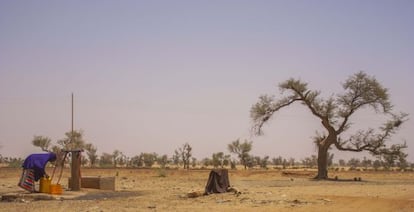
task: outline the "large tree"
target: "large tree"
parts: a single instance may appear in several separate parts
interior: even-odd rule
[[[358,72],[347,79],[343,84],[344,92],[328,98],[322,98],[319,91],[309,90],[307,83],[294,79],[290,79],[280,84],[279,87],[283,96],[279,100],[272,96],[266,95],[260,96],[258,102],[252,106],[250,113],[253,121],[252,131],[257,135],[261,135],[263,126],[272,116],[276,112],[297,102],[303,104],[316,117],[320,119],[324,132],[317,134],[314,140],[318,149],[318,173],[315,179],[328,179],[327,167],[328,151],[332,146],[341,151],[351,151],[356,152],[367,151],[376,156],[380,157],[384,155],[393,155],[397,156],[401,155],[402,149],[407,148],[406,144],[394,144],[387,148],[386,143],[394,133],[395,134],[402,124],[406,120],[408,115],[404,113],[395,114],[392,110],[392,105],[389,98],[388,90],[381,85],[374,77],[370,76],[363,72]],[[351,126],[350,118],[358,111],[366,108],[371,109],[377,113],[382,115],[388,120],[375,130],[371,128],[364,130],[359,130],[351,135],[343,135]]]

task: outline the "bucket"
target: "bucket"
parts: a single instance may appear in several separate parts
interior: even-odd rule
[[[50,186],[49,193],[51,194],[55,194],[59,195],[62,194],[63,190],[61,185],[59,184],[50,184]]]
[[[44,177],[41,177],[40,179],[39,192],[44,193],[50,193],[51,179],[52,178],[46,177],[48,178]]]

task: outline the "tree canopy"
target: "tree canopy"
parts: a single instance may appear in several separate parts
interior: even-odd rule
[[[242,144],[242,142],[240,142],[240,139],[236,139],[238,140],[231,142],[233,143],[228,144],[228,149],[230,153],[233,153],[237,155],[240,160],[240,163],[245,166],[244,167],[246,170],[249,161],[249,157],[250,157],[249,153],[252,149],[252,142],[249,142],[245,140]]]
[[[37,147],[40,147],[42,151],[50,152],[48,151],[50,151],[51,139],[49,137],[41,136],[34,136],[33,141],[32,139],[32,144]]]
[[[184,144],[176,150],[175,150],[173,158],[174,158],[173,160],[177,162],[182,162],[184,169],[189,169],[190,165],[190,160],[192,156],[192,147],[187,143]]]
[[[76,131],[71,132],[73,131],[66,132],[65,135],[66,137],[62,139],[57,141],[57,142],[63,149],[68,150],[78,149],[82,149],[85,147],[86,143],[83,137],[83,131],[78,131],[74,130]]]
[[[307,107],[312,114],[320,119],[324,132],[320,133],[318,132],[314,140],[319,149],[318,156],[318,179],[327,179],[326,160],[328,150],[333,144],[338,150],[345,151],[352,151],[356,152],[367,151],[376,156],[391,155],[402,155],[402,149],[406,148],[406,143],[390,145],[390,147],[386,146],[386,142],[400,127],[407,119],[408,114],[404,113],[395,113],[389,98],[388,90],[381,85],[375,78],[361,71],[349,77],[342,85],[344,92],[327,98],[321,98],[320,91],[308,89],[308,84],[299,80],[293,78],[279,84],[279,88],[283,96],[277,99],[273,96],[265,95],[260,96],[258,102],[251,107],[250,113],[253,123],[252,130],[255,135],[261,135],[263,126],[276,112],[297,102]],[[348,130],[352,125],[350,118],[357,111],[364,108],[371,109],[377,113],[387,117],[387,121],[376,129],[371,128],[363,130],[359,130],[355,133],[346,137],[342,133]]]

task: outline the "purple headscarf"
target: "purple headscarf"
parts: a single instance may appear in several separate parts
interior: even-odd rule
[[[47,162],[56,160],[56,154],[54,153],[41,153],[39,154],[32,154],[27,157],[24,162],[22,166],[25,169],[33,169],[35,174],[35,181],[37,181],[42,177],[44,176],[45,172],[45,167],[47,163]]]

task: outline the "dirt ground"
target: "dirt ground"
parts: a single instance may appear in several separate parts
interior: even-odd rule
[[[36,200],[0,201],[0,211],[143,211],[377,211],[414,211],[414,172],[368,172],[354,171],[330,172],[330,177],[338,177],[339,181],[315,181],[311,179],[313,173],[309,171],[249,170],[229,170],[229,176],[231,185],[237,188],[242,194],[236,195],[234,193],[216,194],[194,198],[187,198],[187,192],[194,190],[203,190],[208,178],[209,170],[190,170],[126,169],[90,169],[84,168],[81,176],[110,176],[115,177],[116,191],[111,192],[89,189],[82,189],[85,195],[72,199],[64,199],[55,194],[53,200]],[[0,197],[11,193],[26,194],[22,189],[16,186],[22,170],[15,168],[0,168]],[[67,179],[70,174],[69,169],[64,169],[61,185],[67,189]],[[352,181],[356,177],[360,177],[362,181]],[[64,194],[70,194],[71,191],[64,190]]]

